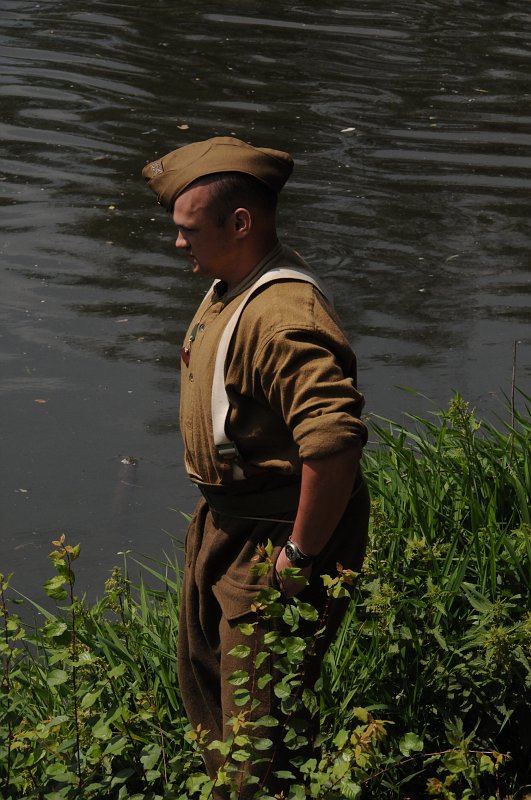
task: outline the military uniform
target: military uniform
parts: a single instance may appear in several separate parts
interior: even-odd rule
[[[173,213],[179,229],[178,241],[195,259],[191,239],[204,246],[210,242],[204,227],[215,223],[232,249],[227,263],[214,260],[212,276],[229,280],[231,289],[220,280],[206,296],[191,324],[183,345],[181,423],[187,472],[202,493],[187,534],[178,649],[179,684],[190,723],[208,730],[210,739],[224,739],[229,732],[226,722],[237,711],[229,678],[235,670],[247,670],[252,676],[251,693],[260,702],[253,719],[270,712],[279,716],[273,682],[258,682],[251,658],[243,662],[228,653],[240,643],[261,650],[267,623],[262,621],[252,637],[242,638],[238,624],[253,617],[251,606],[260,588],[275,584],[275,574],[257,576],[250,569],[258,547],[269,539],[273,545],[273,564],[289,537],[298,508],[303,462],[356,451],[354,445],[365,444],[367,433],[360,416],[364,400],[356,388],[356,360],[331,306],[314,284],[291,279],[255,286],[260,276],[274,268],[309,269],[296,253],[278,245],[257,265],[231,261],[233,254],[254,260],[254,252],[264,253],[276,237],[271,196],[277,196],[293,171],[293,160],[287,152],[254,146],[233,137],[216,137],[180,147],[143,167],[142,174],[164,208]],[[362,564],[366,542],[370,498],[360,472],[342,518],[313,563],[311,578],[298,597],[327,613],[325,635],[315,638],[315,650],[304,666],[304,684],[313,688],[324,653],[335,634],[346,609],[346,599],[328,605],[321,575],[336,573],[336,564],[358,571]],[[187,191],[206,194],[222,184],[225,173],[240,175],[239,193],[244,192],[241,176],[255,184],[249,209],[241,197],[233,198],[222,223],[212,202],[209,216],[185,201],[186,217],[193,216],[191,227],[182,223],[178,204]],[[277,740],[273,755],[266,753],[262,765],[243,763],[240,775],[252,774],[273,793],[283,787],[273,777],[274,770],[290,768],[293,754],[283,748],[280,731],[268,730],[263,734]],[[213,414],[212,387],[220,341],[236,310],[243,309],[222,364],[221,385],[228,401],[228,415]],[[228,462],[219,449],[218,428],[237,451],[237,460]],[[212,777],[224,761],[216,750],[204,750],[206,766]],[[260,212],[268,227],[267,247],[252,222]],[[316,718],[305,726],[309,747],[296,753],[303,758],[310,754]],[[271,657],[261,668],[275,677],[278,663]],[[251,798],[255,790],[242,782],[239,800]],[[211,175],[213,187],[198,188],[197,181]],[[224,789],[214,792],[216,798],[228,797]],[[254,285],[257,292],[247,299],[247,290]],[[307,482],[302,506],[308,508]],[[246,277],[236,286],[236,274]]]
[[[179,641],[179,682],[189,721],[210,730],[213,740],[227,737],[226,721],[237,711],[228,679],[233,670],[253,667],[227,655],[234,645],[251,643],[239,633],[238,624],[251,615],[251,605],[260,587],[274,583],[274,576],[257,577],[250,572],[257,546],[271,539],[276,557],[290,534],[297,507],[302,460],[327,456],[366,438],[366,428],[360,417],[364,400],[356,388],[356,360],[331,306],[314,286],[304,282],[282,281],[264,286],[244,308],[227,357],[225,382],[231,409],[226,428],[237,449],[244,480],[234,480],[216,451],[212,434],[211,397],[215,358],[222,331],[249,287],[263,273],[275,267],[308,267],[296,253],[279,245],[229,294],[219,282],[208,294],[191,323],[183,347],[181,402],[181,424],[188,474],[205,495],[197,507],[187,535],[185,576],[182,596]],[[353,496],[338,527],[313,566],[310,585],[298,596],[322,610],[327,600],[320,574],[335,574],[337,562],[356,571],[361,568],[366,540],[369,496],[360,475]],[[324,650],[336,631],[346,606],[339,603],[327,623],[327,629],[306,678],[315,681]],[[272,683],[257,695],[261,701],[256,716],[276,710]],[[204,753],[211,775],[223,760],[215,750]],[[275,768],[284,767],[288,754],[278,753]],[[266,630],[257,630],[258,639]]]

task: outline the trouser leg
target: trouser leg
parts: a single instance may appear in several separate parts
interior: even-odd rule
[[[285,524],[263,526],[247,522],[213,518],[202,501],[189,528],[186,550],[186,570],[181,608],[181,624],[179,638],[179,681],[188,718],[194,727],[199,723],[210,732],[210,739],[226,739],[231,731],[226,722],[244,709],[234,702],[234,685],[229,682],[230,675],[238,670],[249,673],[252,693],[261,704],[252,712],[254,720],[268,713],[279,717],[280,725],[275,728],[253,729],[252,735],[275,740],[273,764],[267,750],[257,754],[265,758],[264,763],[242,762],[237,778],[241,785],[240,800],[247,800],[253,796],[256,787],[244,787],[246,775],[256,776],[273,793],[281,787],[272,774],[277,769],[291,770],[294,753],[282,744],[284,720],[273,688],[282,676],[274,671],[271,657],[262,664],[260,672],[273,675],[271,683],[258,685],[259,675],[254,670],[252,653],[263,651],[263,637],[268,625],[260,627],[250,638],[240,631],[239,624],[255,619],[250,609],[257,592],[272,579],[252,577],[250,569],[257,544],[270,538],[275,546],[274,555],[282,547],[291,529]],[[301,599],[314,605],[320,614],[327,608],[326,630],[323,637],[316,640],[314,653],[304,666],[304,683],[312,690],[319,675],[322,659],[341,622],[348,604],[343,601],[335,601],[330,605],[319,575],[336,573],[336,563],[356,571],[360,570],[365,549],[368,515],[368,494],[363,486],[323,553],[310,583],[301,595]],[[309,745],[294,752],[303,760],[313,754],[312,743],[319,721],[308,716],[304,724]],[[207,771],[213,778],[225,759],[217,750],[204,750]],[[251,653],[247,659],[238,659],[228,654],[237,645],[249,646]],[[213,795],[221,800],[229,795],[221,788]]]
[[[177,662],[179,686],[187,717],[193,727],[201,726],[202,730],[209,730],[209,739],[223,738],[220,686],[220,670],[218,625],[212,615],[219,614],[217,603],[212,602],[207,614],[211,616],[213,624],[206,629],[202,626],[201,621],[204,616],[204,590],[196,578],[200,556],[208,507],[202,500],[197,507],[189,527],[186,540],[184,577],[181,593]],[[219,765],[219,760],[214,756],[206,766],[212,776]]]

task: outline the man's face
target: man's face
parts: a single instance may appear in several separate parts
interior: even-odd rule
[[[185,190],[175,201],[173,219],[178,231],[176,247],[184,252],[190,261],[193,272],[211,278],[230,279],[230,270],[234,248],[234,229],[231,215],[221,227],[211,200],[211,189],[208,183],[193,186]]]

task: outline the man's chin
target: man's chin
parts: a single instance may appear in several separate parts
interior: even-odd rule
[[[212,278],[212,275],[207,268],[200,264],[194,259],[191,262],[191,269],[193,274],[206,278]]]

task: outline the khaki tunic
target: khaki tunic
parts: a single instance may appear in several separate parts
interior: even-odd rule
[[[262,287],[249,301],[241,316],[227,357],[226,388],[232,406],[226,432],[235,443],[244,461],[244,471],[249,475],[270,471],[287,475],[301,474],[301,459],[319,458],[341,450],[357,441],[365,444],[367,436],[365,425],[360,420],[364,397],[356,390],[356,360],[333,309],[313,285],[299,281],[281,281]],[[185,347],[192,337],[189,352],[189,364],[182,363],[181,406],[180,424],[183,437],[187,472],[194,482],[215,485],[222,481],[222,464],[214,447],[211,412],[211,389],[218,343],[226,324],[243,299],[245,290],[264,272],[274,267],[308,267],[296,253],[279,245],[240,286],[220,298],[211,289],[193,319],[185,339]]]
[[[249,480],[222,483],[226,472],[214,446],[211,413],[211,388],[219,336],[250,286],[268,267],[308,267],[294,252],[278,245],[242,284],[227,294],[209,292],[190,325],[184,344],[189,347],[189,363],[182,363],[181,424],[188,474],[204,491],[221,493],[229,502],[229,509],[214,510],[201,498],[187,534],[178,649],[179,686],[189,721],[210,731],[209,739],[222,739],[228,735],[227,722],[237,710],[228,678],[233,671],[243,669],[253,674],[253,665],[227,655],[239,643],[261,651],[265,629],[258,627],[253,638],[240,634],[239,623],[254,618],[250,607],[260,587],[274,585],[274,575],[256,576],[249,571],[258,545],[272,541],[274,560],[290,535],[297,505],[296,496],[280,508],[272,508],[266,491],[257,492],[257,486],[300,483],[302,459],[325,457],[356,442],[366,443],[366,428],[360,417],[364,399],[356,388],[356,360],[332,308],[312,284],[285,280],[262,287],[243,310],[227,356],[226,385],[231,407],[227,431],[242,457],[240,464]],[[369,502],[366,486],[360,476],[357,489],[331,539],[314,564],[310,582],[299,598],[314,605],[320,613],[327,607],[326,635],[319,639],[314,655],[305,665],[305,684],[313,688],[325,650],[336,632],[346,608],[346,601],[329,602],[320,575],[335,573],[337,563],[356,571],[361,569],[366,543]],[[290,768],[292,754],[279,745],[272,765],[241,764],[241,782],[249,773],[263,781],[271,792],[287,788],[273,779],[273,770]],[[254,718],[273,713],[280,718],[273,682],[253,695],[259,702]],[[211,777],[224,761],[216,750],[204,750],[204,759]],[[311,755],[318,719],[306,725],[308,748],[299,748],[301,758]],[[254,790],[241,785],[240,800],[251,798]],[[265,662],[262,668],[278,678],[274,663]],[[225,799],[228,792],[217,788],[214,798]],[[276,736],[270,728],[263,735]]]

